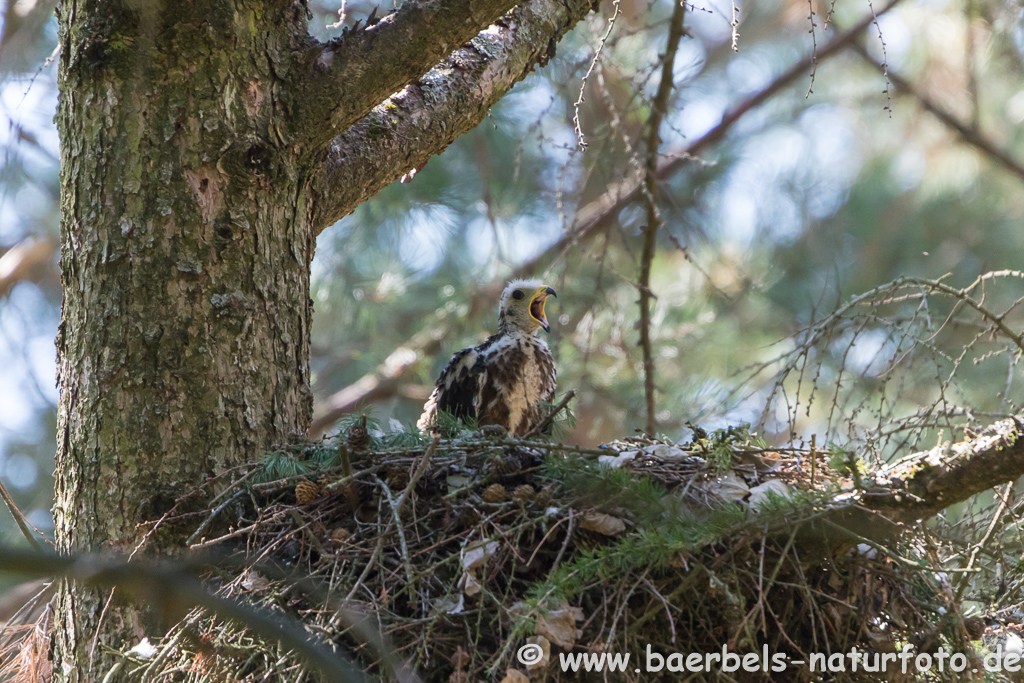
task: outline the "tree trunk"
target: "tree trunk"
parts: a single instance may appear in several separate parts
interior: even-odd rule
[[[54,517],[60,550],[162,553],[181,548],[183,538],[155,522],[173,508],[202,505],[219,492],[199,485],[307,430],[311,416],[309,381],[309,267],[316,233],[405,171],[419,166],[485,117],[490,106],[550,55],[553,44],[592,9],[590,0],[528,0],[485,35],[473,38],[514,6],[515,0],[436,0],[409,2],[376,23],[322,44],[308,36],[306,0],[68,0],[59,7],[61,176],[63,311],[57,343],[60,398]],[[53,654],[55,674],[68,682],[103,679],[122,659],[112,654],[157,631],[146,614],[103,593],[65,584],[58,594]]]
[[[278,91],[279,76],[288,72],[291,50],[306,34],[304,7],[275,1],[155,3],[145,0],[120,3],[74,0],[60,6],[61,92],[57,121],[61,139],[63,317],[57,342],[60,387],[55,524],[60,549],[77,551],[156,552],[181,543],[139,523],[160,518],[183,493],[307,429],[311,414],[309,382],[309,266],[314,244],[304,205],[298,152],[288,146],[275,126],[276,117],[291,106]],[[66,586],[60,593],[54,671],[69,681],[100,679],[113,663],[105,646],[123,649],[132,633],[145,634],[135,610],[113,604],[103,613],[108,594]]]

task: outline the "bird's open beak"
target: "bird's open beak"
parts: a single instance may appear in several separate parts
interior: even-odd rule
[[[545,316],[544,310],[546,299],[550,296],[557,296],[555,290],[550,287],[542,286],[537,291],[531,300],[530,307],[530,313],[534,320],[544,328],[546,332],[550,333],[550,326]]]

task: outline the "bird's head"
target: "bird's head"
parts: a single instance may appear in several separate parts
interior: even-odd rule
[[[499,328],[506,332],[518,331],[531,335],[541,328],[550,333],[550,326],[545,316],[545,301],[550,296],[556,296],[555,290],[538,280],[513,280],[504,290],[500,299]]]

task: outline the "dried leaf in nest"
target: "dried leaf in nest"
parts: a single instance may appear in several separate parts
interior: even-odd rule
[[[536,494],[534,488],[528,484],[522,484],[514,489],[512,493],[512,498],[517,501],[524,503],[534,500]]]
[[[536,620],[535,632],[540,636],[545,637],[567,651],[574,647],[578,634],[575,622],[584,620],[584,615],[582,609],[578,607],[570,607],[564,599],[555,609],[544,611],[539,614]]]
[[[613,469],[621,467],[625,464],[633,461],[639,452],[635,450],[630,450],[619,453],[616,455],[603,455],[598,458],[599,463]]]
[[[500,544],[496,541],[483,540],[474,544],[468,549],[463,556],[463,568],[468,571],[474,569],[483,565],[498,551]]]
[[[403,489],[408,485],[410,478],[409,472],[407,468],[397,465],[392,465],[387,468],[386,475],[388,485],[394,490]]]
[[[350,453],[357,454],[361,454],[369,450],[372,443],[371,437],[365,423],[356,423],[350,427],[347,433],[345,443]]]
[[[747,502],[751,508],[757,510],[765,504],[770,501],[771,497],[786,499],[792,498],[793,492],[789,485],[783,481],[778,479],[769,479],[761,484],[750,489],[750,495]]]
[[[551,661],[550,652],[551,645],[549,640],[545,637],[540,635],[527,638],[526,642],[531,645],[535,645],[540,648],[538,654],[541,656],[533,658],[526,666],[531,678],[535,677],[539,672],[547,668]]]
[[[450,675],[448,679],[449,683],[470,683],[471,679],[469,673],[462,669],[455,669]]]
[[[506,499],[506,492],[504,486],[501,484],[495,483],[488,487],[482,492],[481,497],[485,502],[495,504],[504,502]]]
[[[244,575],[240,586],[246,590],[253,590],[257,591],[262,590],[269,586],[270,584],[269,580],[256,572],[251,570],[247,570]]]
[[[339,548],[345,545],[352,536],[352,533],[347,529],[343,527],[332,529],[330,536],[330,542],[334,548]]]
[[[509,669],[504,677],[501,681],[501,683],[529,683],[529,678],[519,670],[513,669]]]
[[[310,505],[321,497],[323,491],[319,484],[308,480],[301,480],[296,485],[295,490],[295,494],[297,502],[302,505]]]
[[[462,575],[457,583],[457,588],[463,592],[467,596],[471,597],[480,593],[482,589],[480,581],[473,571],[465,571]]]
[[[724,502],[744,502],[750,493],[749,487],[743,479],[733,472],[727,472],[720,476],[709,484],[708,490]]]
[[[625,523],[622,519],[602,513],[594,512],[588,512],[583,515],[580,525],[581,528],[599,533],[608,536],[616,535],[624,531],[626,527]]]

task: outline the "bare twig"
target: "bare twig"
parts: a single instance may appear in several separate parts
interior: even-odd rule
[[[673,86],[675,56],[682,36],[685,7],[676,2],[671,19],[660,83],[652,105],[648,127],[644,184],[647,209],[647,224],[644,229],[644,238],[642,251],[639,283],[640,329],[640,342],[643,358],[647,434],[653,436],[656,428],[656,411],[654,391],[654,363],[650,333],[650,302],[652,297],[650,287],[650,273],[655,250],[657,233],[661,223],[661,216],[657,204],[657,174],[661,124],[667,110]]]
[[[739,35],[738,27],[740,22],[739,19],[739,9],[737,5],[736,0],[732,0],[731,11],[732,9],[731,20],[731,47],[734,52],[738,52],[738,45]]]
[[[552,423],[554,419],[562,410],[566,408],[568,404],[575,396],[575,390],[570,390],[565,396],[551,411],[543,420],[523,435],[524,439],[529,438],[534,435],[542,432]]]
[[[581,149],[585,150],[587,146],[581,127],[579,115],[580,105],[585,101],[584,93],[588,80],[599,61],[601,55],[617,19],[621,12],[620,7],[620,0],[613,0],[613,13],[608,22],[607,28],[599,43],[589,67],[581,82],[579,94],[573,106],[574,113],[573,122],[578,144]]]
[[[810,24],[810,28],[809,32],[812,38],[811,69],[808,87],[805,98],[809,97],[813,92],[813,87],[815,79],[817,67],[817,38],[816,29],[817,25],[815,19],[816,14],[814,10],[814,0],[808,0],[809,10],[809,14],[808,19]]]
[[[345,599],[345,603],[349,602],[358,590],[374,566],[382,550],[386,539],[392,527],[396,524],[400,524],[400,517],[402,510],[412,491],[426,470],[428,463],[435,452],[441,436],[435,436],[432,442],[423,455],[415,471],[392,511],[392,518],[386,530],[379,536],[378,541],[372,554],[360,576],[356,581]]]
[[[887,61],[886,44],[878,20],[878,15],[876,15],[872,1],[868,0],[868,6],[874,18],[872,22],[877,31],[883,58],[879,65],[885,80],[885,88],[884,93],[886,96],[887,102],[884,109],[888,114],[891,119],[892,116],[890,78]]]
[[[212,522],[219,514],[233,503],[240,499],[245,493],[244,489],[238,491],[232,496],[212,510],[206,518],[190,537],[186,541],[185,545],[191,547],[193,542],[200,537],[203,532],[209,527]],[[257,471],[255,467],[249,474]]]

